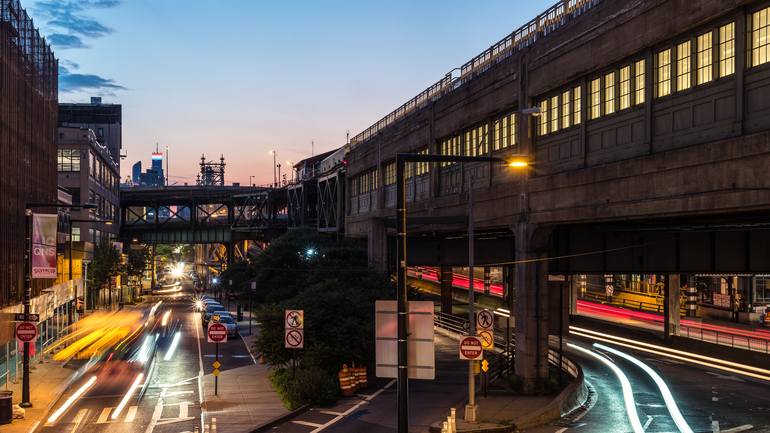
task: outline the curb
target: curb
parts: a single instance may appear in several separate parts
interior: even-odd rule
[[[271,428],[289,419],[299,415],[307,411],[310,407],[310,405],[306,404],[286,414],[278,416],[259,425],[252,430],[251,429],[251,433],[260,433],[266,431]]]

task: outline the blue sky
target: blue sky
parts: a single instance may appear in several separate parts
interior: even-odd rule
[[[343,145],[347,129],[353,136],[551,5],[555,0],[398,0],[378,1],[330,0],[326,1],[274,0],[22,0],[60,59],[60,102],[85,102],[93,95],[123,105],[123,145],[127,158],[122,161],[123,178],[128,175],[133,162],[141,159],[146,166],[156,142],[169,147],[171,182],[193,182],[201,153],[213,159],[224,153],[227,163],[227,181],[247,183],[253,174],[255,183],[272,183],[272,159],[268,150],[275,148],[280,162],[297,161],[310,155],[312,139],[317,153]]]

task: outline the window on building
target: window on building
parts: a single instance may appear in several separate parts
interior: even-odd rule
[[[385,165],[384,170],[385,177],[384,182],[385,185],[392,185],[396,183],[396,162],[390,162]]]
[[[578,86],[573,89],[573,118],[572,120],[574,125],[580,124],[582,120],[582,112],[581,114],[582,106],[581,100],[582,96],[581,93],[582,91],[581,86]]]
[[[567,90],[568,91],[563,92],[561,96],[562,100],[561,121],[561,128],[568,128],[572,125],[570,124],[571,110],[571,106],[570,102],[571,96],[571,91]]]
[[[601,115],[601,80],[602,79],[598,78],[591,81],[590,86],[590,119],[598,119]]]
[[[615,113],[615,73],[611,72],[604,76],[604,115]]]
[[[96,166],[97,162],[97,158],[93,152],[89,152],[90,156],[89,167],[89,173],[92,177],[96,178],[97,176],[97,170]]]
[[[620,87],[619,92],[619,109],[623,110],[631,107],[631,66],[626,66],[621,68],[619,74]]]
[[[488,131],[488,125],[484,124],[475,128],[473,128],[465,132],[465,156],[475,156],[486,155],[488,152],[488,145],[487,141]]]
[[[428,174],[429,172],[430,163],[428,162],[420,162],[416,163],[416,172],[417,176]],[[428,149],[427,147],[420,150],[417,153],[421,155],[427,155],[428,153]]]
[[[734,23],[729,23],[719,28],[719,77],[724,77],[733,74],[735,70],[734,29],[735,25]]]
[[[644,59],[637,61],[634,65],[634,104],[643,104],[645,101],[645,60]]]
[[[657,63],[656,86],[656,96],[661,97],[669,95],[671,92],[671,49],[667,49],[657,53]]]
[[[80,242],[81,240],[81,236],[80,227],[76,227],[74,225],[71,229],[71,238],[72,242]]]
[[[769,29],[770,23],[770,7],[758,11],[751,14],[750,30],[751,34],[751,66],[757,66],[766,63],[770,60],[770,33]]]
[[[540,102],[539,106],[540,110],[540,114],[537,118],[539,122],[538,135],[543,136],[548,134],[548,129],[549,125],[548,121],[549,113],[548,105],[548,101],[549,100],[545,99]]]
[[[550,132],[555,132],[559,130],[559,99],[558,95],[554,96],[550,99],[550,108],[551,112],[550,115],[551,123],[550,128]]]
[[[682,91],[691,88],[691,44],[689,40],[676,46],[677,63],[676,78],[676,91]]]
[[[76,149],[57,149],[57,171],[62,172],[80,172],[80,150]]]
[[[516,113],[511,113],[499,118],[493,122],[493,132],[494,136],[493,141],[493,151],[501,150],[516,145],[516,134],[517,128]]]
[[[697,84],[700,85],[712,81],[713,77],[712,38],[712,32],[710,31],[697,37]]]
[[[460,155],[460,135],[451,137],[442,140],[441,145],[441,155]],[[455,164],[456,163],[450,162],[442,162],[441,165],[442,167]]]

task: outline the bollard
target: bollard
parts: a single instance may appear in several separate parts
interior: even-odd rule
[[[451,416],[448,416],[446,422],[448,426],[448,429],[449,433],[455,433],[451,426]]]
[[[456,422],[456,408],[451,408],[450,411],[450,428],[452,432],[452,433],[456,433],[457,429]]]
[[[442,425],[442,433],[450,433],[447,428],[448,428],[447,423],[445,420]]]

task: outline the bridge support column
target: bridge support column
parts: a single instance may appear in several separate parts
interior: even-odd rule
[[[568,294],[568,315],[577,315],[577,302],[579,294],[579,289],[580,283],[576,277],[576,275],[568,275],[568,285],[569,289]]]
[[[449,266],[441,266],[439,278],[440,279],[441,301],[441,313],[452,314],[453,308],[453,303],[452,272],[452,268]]]
[[[664,338],[668,341],[671,336],[678,335],[680,326],[680,295],[681,287],[679,274],[668,274],[666,278],[664,293]]]
[[[516,248],[516,262],[515,323],[515,373],[522,383],[522,392],[532,393],[547,380],[549,371],[548,362],[548,311],[549,307],[548,298],[547,261],[533,260],[545,258],[546,254],[543,249],[533,250],[531,240],[535,227],[525,221],[517,225]]]
[[[383,221],[378,219],[372,219],[369,225],[368,242],[368,251],[369,265],[380,271],[388,271],[388,252],[387,231]]]

